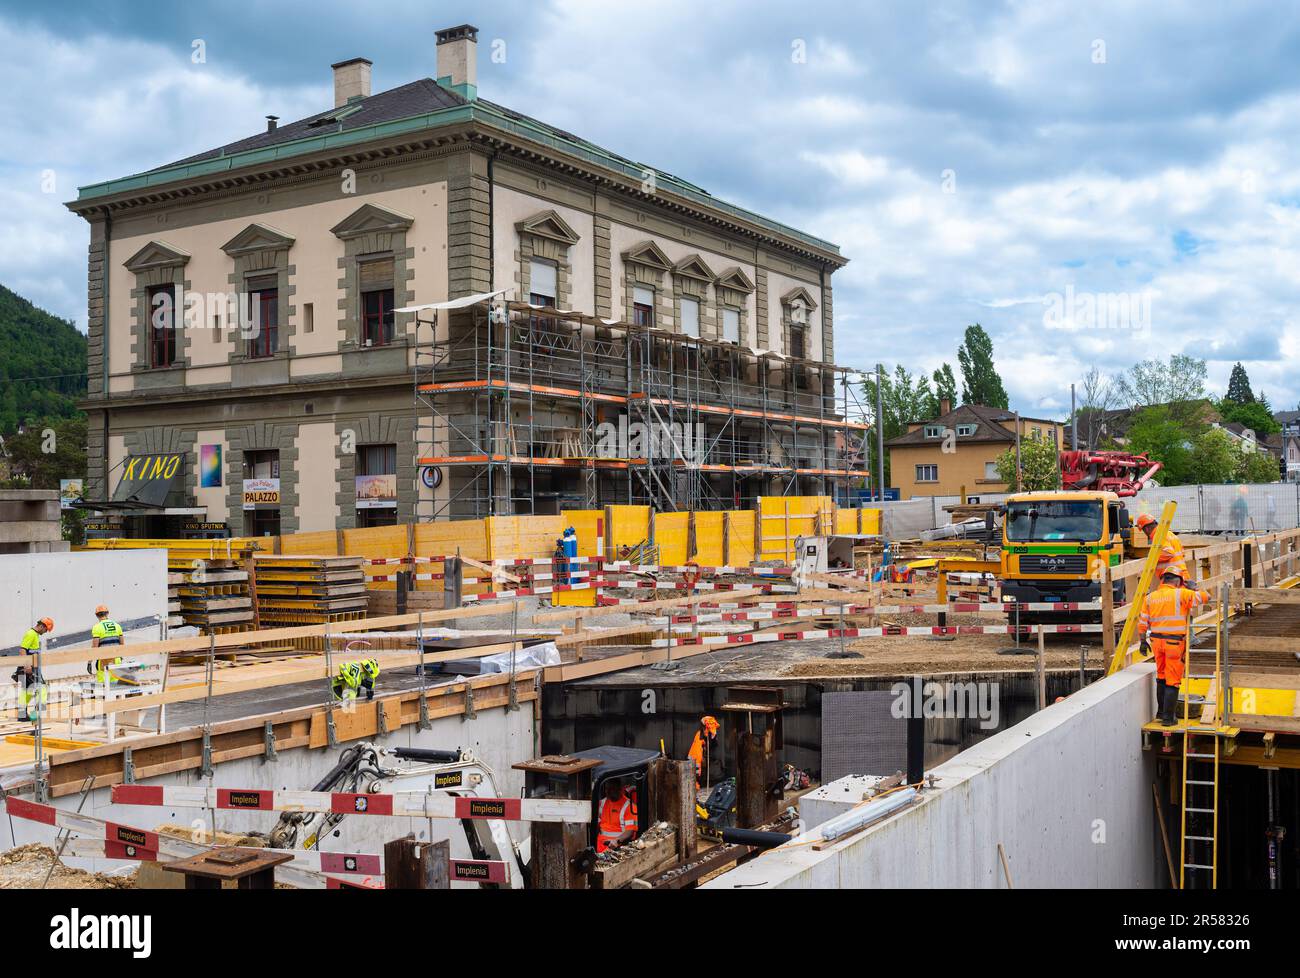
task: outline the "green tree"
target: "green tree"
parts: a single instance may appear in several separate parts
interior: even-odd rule
[[[931,411],[933,396],[929,386],[929,379],[922,374],[913,375],[903,365],[897,364],[892,374],[884,372],[881,387],[883,437],[886,442],[906,432],[909,422],[925,420],[934,415]],[[876,374],[866,376],[863,388],[869,416],[875,424],[876,386]],[[886,479],[889,475],[888,452],[886,462]]]
[[[1174,421],[1191,425],[1198,423],[1195,414],[1197,404],[1207,396],[1205,386],[1208,373],[1206,361],[1176,353],[1166,362],[1156,359],[1146,360],[1134,365],[1127,374],[1116,378],[1116,393],[1120,400],[1136,410],[1157,405],[1169,405],[1174,413]]]
[[[957,383],[951,365],[946,362],[941,367],[935,370],[932,375],[934,386],[934,399],[933,410],[929,412],[932,417],[936,417],[941,413],[940,406],[943,401],[947,400],[953,409],[959,405]]]
[[[1147,453],[1153,460],[1162,462],[1164,467],[1156,478],[1163,485],[1182,485],[1190,481],[1195,432],[1176,419],[1168,405],[1144,408],[1133,416],[1127,434],[1126,450],[1138,453]]]
[[[962,376],[962,398],[964,404],[978,404],[1005,409],[1009,408],[1009,400],[1001,379],[994,365],[992,340],[979,323],[966,327],[963,343],[958,351],[958,360]]]
[[[1238,362],[1234,366],[1231,373],[1228,390],[1225,400],[1241,405],[1254,403],[1255,399],[1247,373],[1242,363]]]
[[[84,416],[32,423],[22,434],[12,435],[5,439],[5,446],[9,455],[10,487],[23,487],[58,490],[61,479],[85,479],[87,468],[86,446],[87,436],[87,424]]]
[[[1020,450],[1020,479],[1017,481],[1016,449],[1012,446],[994,461],[999,480],[1006,483],[1012,491],[1031,491],[1050,490],[1058,488],[1058,448],[1052,441],[1042,438],[1022,438]]]
[[[1236,482],[1258,484],[1279,482],[1281,478],[1280,467],[1276,457],[1263,450],[1250,451],[1236,445],[1236,462],[1233,477]]]
[[[76,400],[86,392],[86,338],[70,323],[51,315],[0,285],[0,435],[8,436],[23,422],[33,424],[36,420],[77,416]]]
[[[1189,483],[1218,484],[1232,481],[1240,465],[1240,453],[1234,439],[1222,429],[1210,427],[1195,438],[1191,454],[1190,465],[1186,478]]]
[[[1273,417],[1266,400],[1252,400],[1244,403],[1235,401],[1229,396],[1216,403],[1216,407],[1225,423],[1239,423],[1255,431],[1258,436],[1275,434],[1281,431],[1281,427]]]

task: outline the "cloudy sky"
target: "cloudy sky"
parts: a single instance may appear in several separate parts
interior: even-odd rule
[[[1300,385],[1300,5],[1257,3],[885,2],[865,4],[724,0],[331,3],[3,3],[0,18],[0,282],[84,328],[86,225],[62,207],[80,185],[137,172],[259,131],[268,112],[291,121],[332,104],[331,62],[362,55],[373,60],[375,92],[434,74],[434,29],[470,21],[480,28],[480,92],[491,98],[705,187],[721,197],[838,243],[852,263],[835,277],[836,360],[858,366],[902,364],[928,372],[955,355],[964,325],[978,321],[988,329],[1014,408],[1045,413],[1069,409],[1069,385],[1093,365],[1115,372],[1144,357],[1188,353],[1209,359],[1211,386],[1221,393],[1238,358],[1277,409],[1297,407]],[[504,64],[485,57],[491,41],[504,41]]]

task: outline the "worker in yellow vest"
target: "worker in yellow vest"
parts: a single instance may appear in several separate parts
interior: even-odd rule
[[[118,623],[109,617],[109,608],[101,604],[95,608],[96,622],[91,631],[93,648],[125,645],[124,631]],[[87,664],[87,671],[94,673],[96,682],[102,684],[110,684],[118,682],[118,678],[109,667],[121,664],[122,660],[119,656],[114,658],[107,658],[96,660]]]
[[[1156,691],[1159,721],[1164,726],[1176,726],[1175,715],[1188,647],[1188,615],[1208,600],[1206,592],[1186,587],[1180,575],[1170,570],[1163,575],[1159,588],[1144,598],[1138,624],[1142,652],[1154,654],[1157,670]]]
[[[47,693],[41,672],[32,662],[27,665],[17,667],[11,677],[19,686],[19,718],[35,722],[40,709],[47,702]],[[42,649],[42,636],[53,631],[54,623],[52,619],[45,617],[38,620],[33,627],[27,630],[21,641],[20,646],[22,654],[36,656]]]

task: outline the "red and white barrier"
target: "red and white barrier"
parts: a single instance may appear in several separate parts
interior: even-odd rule
[[[579,800],[463,797],[444,792],[353,793],[216,788],[188,786],[116,785],[112,789],[112,801],[117,804],[227,810],[315,812],[373,816],[406,816],[454,819],[501,819],[511,821],[585,823],[591,820],[591,804]]]
[[[802,641],[823,639],[909,636],[993,634],[1000,635],[1035,635],[1040,627],[1045,634],[1076,634],[1101,632],[1103,626],[1099,624],[1066,624],[1034,626],[985,626],[972,625],[859,628],[804,630],[769,634],[748,632],[725,635],[659,639],[653,640],[653,646],[662,648],[684,646],[737,645],[785,641]]]

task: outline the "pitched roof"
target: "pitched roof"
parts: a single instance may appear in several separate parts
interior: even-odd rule
[[[960,437],[961,443],[974,443],[987,442],[1002,443],[1015,441],[1014,426],[1015,413],[1008,410],[981,405],[962,405],[947,414],[921,423],[913,430],[890,440],[885,444],[889,447],[930,444],[937,440],[925,435],[925,426],[938,425],[954,429],[959,425],[968,424],[977,425],[974,435]],[[1022,416],[1020,421],[1053,424],[1058,422]],[[1005,427],[1005,423],[1012,423],[1012,428]]]
[[[465,109],[474,121],[505,129],[597,165],[643,180],[646,173],[653,172],[658,185],[692,202],[726,214],[832,256],[836,265],[847,264],[836,244],[713,196],[707,190],[667,171],[628,158],[564,130],[481,97],[470,99],[425,78],[350,102],[171,163],[128,176],[80,187],[77,200],[68,204],[75,211],[95,198],[162,186],[174,179],[192,179],[200,175],[245,165],[264,165],[267,161],[262,151],[284,146],[273,155],[277,163],[300,153],[320,151],[323,137],[343,137],[330,141],[337,149],[347,142],[364,142],[376,127],[398,128],[444,110]],[[428,119],[429,128],[440,124]]]

